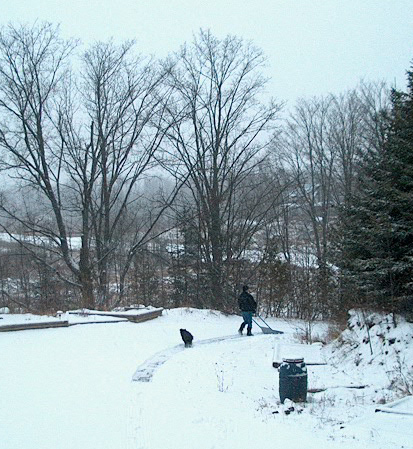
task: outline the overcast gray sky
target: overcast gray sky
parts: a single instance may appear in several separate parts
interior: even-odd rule
[[[114,37],[117,41],[136,38],[138,51],[162,57],[175,50],[202,28],[209,28],[218,38],[232,33],[251,41],[263,49],[268,59],[267,75],[273,78],[270,85],[271,95],[280,100],[288,100],[290,107],[297,98],[340,92],[353,87],[363,78],[370,81],[383,80],[402,89],[406,87],[405,73],[413,59],[413,0],[164,0],[0,0],[1,23],[14,22],[32,22],[37,19],[60,23],[63,35],[81,38],[85,44]]]

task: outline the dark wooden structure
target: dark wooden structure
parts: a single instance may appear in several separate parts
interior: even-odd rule
[[[0,332],[17,331],[23,330],[40,329],[65,327],[82,324],[96,324],[125,322],[127,320],[136,323],[142,322],[156,318],[162,315],[163,309],[160,308],[147,311],[142,311],[139,313],[127,313],[105,312],[96,313],[92,312],[87,312],[87,315],[93,315],[119,318],[119,320],[107,321],[103,321],[71,323],[67,320],[43,321],[34,321],[15,324],[10,324],[0,325]],[[75,312],[68,312],[71,314],[75,314]]]
[[[85,312],[87,315],[104,316],[126,319],[132,322],[138,323],[153,319],[158,317],[162,315],[163,309],[159,308],[160,309],[155,309],[147,311],[142,311],[141,313],[109,312],[95,312],[91,311]],[[76,312],[69,312],[70,314],[74,314]]]
[[[45,322],[46,321],[31,322],[15,324],[3,325],[0,326],[0,332],[15,331],[35,329],[55,328],[62,327],[69,327],[69,321],[59,321],[55,320],[57,321],[53,321]]]

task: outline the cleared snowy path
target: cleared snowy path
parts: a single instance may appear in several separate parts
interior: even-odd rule
[[[151,357],[138,367],[132,378],[133,381],[144,382],[149,382],[152,378],[156,370],[166,362],[174,355],[180,352],[185,349],[188,350],[193,348],[185,348],[184,343],[164,350],[159,352]],[[216,343],[221,341],[242,338],[244,338],[238,335],[232,335],[228,336],[220,337],[198,341],[193,345],[195,346],[207,344]]]

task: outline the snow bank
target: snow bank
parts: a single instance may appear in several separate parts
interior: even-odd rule
[[[366,379],[372,379],[376,388],[388,390],[386,398],[382,398],[383,402],[408,394],[413,394],[413,325],[398,315],[395,323],[392,315],[373,313],[366,313],[359,310],[350,310],[349,314],[348,327],[331,346],[331,362],[350,372],[357,372]]]

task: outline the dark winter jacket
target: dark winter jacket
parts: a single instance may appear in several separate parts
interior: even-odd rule
[[[243,291],[240,295],[238,301],[239,307],[242,312],[251,312],[255,313],[256,312],[257,304],[252,295],[245,291]]]

